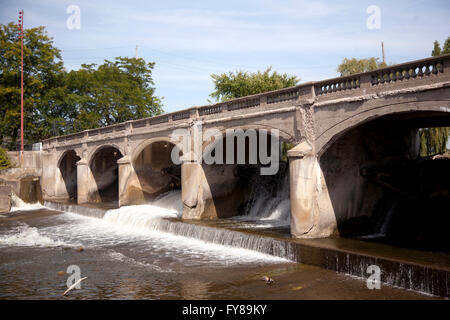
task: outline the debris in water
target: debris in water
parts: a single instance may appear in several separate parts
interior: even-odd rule
[[[83,252],[84,250],[84,248],[82,247],[80,247],[75,250],[78,252]]]
[[[67,274],[65,271],[58,271],[57,274],[59,276],[63,276]]]
[[[267,276],[264,276],[260,279],[266,282],[266,284],[270,285],[274,283],[274,280],[271,278]]]
[[[85,278],[82,278],[77,281],[66,290],[63,294],[64,297],[68,292],[69,292],[75,288],[80,282],[86,279],[87,279],[87,277],[83,277]]]

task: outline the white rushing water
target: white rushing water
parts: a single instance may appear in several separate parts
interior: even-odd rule
[[[93,249],[104,248],[108,250],[108,256],[114,260],[150,267],[155,270],[161,268],[167,271],[171,267],[155,262],[154,254],[159,254],[166,259],[177,261],[185,265],[195,265],[199,263],[205,263],[214,265],[250,263],[287,262],[281,249],[278,257],[268,254],[274,245],[270,238],[244,237],[239,233],[222,229],[205,227],[174,221],[169,221],[165,218],[179,219],[181,212],[181,191],[173,191],[160,196],[152,204],[128,206],[106,211],[102,218],[96,218],[68,212],[43,218],[51,221],[50,226],[33,227],[21,221],[20,226],[0,235],[0,246],[61,247],[75,247],[82,246],[87,249]],[[143,261],[128,257],[112,248],[130,247],[137,251],[148,252],[143,257]],[[145,261],[147,256],[152,256],[153,261]],[[71,204],[64,207],[70,212]],[[81,207],[87,211],[96,209]]]
[[[44,206],[43,206],[38,202],[32,204],[26,203],[18,196],[13,192],[11,198],[12,202],[12,206],[10,211],[12,212],[17,211],[25,211],[36,210],[44,208]]]
[[[21,223],[20,225],[12,229],[7,233],[0,236],[0,245],[10,246],[43,247],[55,247],[67,245],[64,242],[50,238],[49,236],[42,235],[37,228],[31,227],[25,223]]]
[[[290,225],[290,212],[289,187],[289,175],[287,174],[281,177],[281,181],[269,181],[269,183],[278,183],[279,187],[274,196],[265,185],[256,180],[253,184],[253,189],[251,193],[249,207],[245,215],[237,217],[236,218],[247,222],[246,226],[257,228],[266,228],[288,226]]]

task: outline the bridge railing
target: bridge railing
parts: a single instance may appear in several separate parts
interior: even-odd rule
[[[94,140],[98,138],[114,137],[127,134],[131,131],[139,131],[149,127],[159,128],[172,122],[176,125],[196,119],[220,118],[221,114],[226,113],[232,115],[277,109],[288,106],[333,100],[380,92],[430,84],[450,80],[450,54],[390,66],[373,71],[315,82],[304,83],[293,87],[263,93],[244,97],[205,106],[196,107],[143,119],[129,121],[109,126],[84,131],[63,136],[49,138],[43,141],[43,148],[48,149],[54,146],[78,143],[84,141]]]

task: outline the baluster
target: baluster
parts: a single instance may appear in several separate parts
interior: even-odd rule
[[[404,77],[405,79],[409,79],[410,77],[410,69],[405,69],[405,73]]]
[[[432,73],[431,72],[429,68],[430,66],[428,63],[425,67],[425,72],[423,73],[427,76],[428,76]]]
[[[413,67],[412,69],[411,76],[412,78],[416,78],[417,76],[417,75],[416,71],[417,67]]]
[[[424,67],[420,66],[418,68],[418,75],[419,77],[423,77],[424,73],[423,72],[423,68]]]
[[[438,73],[437,66],[436,65],[438,64],[434,63],[432,65],[432,72],[433,74],[437,74]]]

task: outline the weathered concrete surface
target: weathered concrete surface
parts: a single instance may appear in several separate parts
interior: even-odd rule
[[[66,184],[59,163],[70,149],[81,159],[77,163],[77,202],[103,201],[102,190],[115,191],[121,205],[139,203],[165,189],[170,181],[156,172],[167,160],[167,154],[162,153],[164,160],[160,164],[151,148],[144,150],[153,143],[163,141],[177,143],[172,136],[175,129],[186,129],[193,134],[191,146],[182,153],[193,152],[199,154],[199,149],[204,148],[202,130],[216,128],[220,133],[232,128],[249,129],[278,129],[281,138],[296,145],[306,142],[310,148],[309,152],[291,153],[291,176],[292,234],[297,237],[323,237],[333,234],[342,220],[370,211],[380,192],[359,176],[359,168],[369,160],[381,161],[370,154],[378,150],[367,151],[365,137],[359,127],[381,118],[398,116],[397,124],[407,119],[410,126],[391,135],[381,130],[378,137],[392,144],[378,143],[379,150],[402,147],[395,155],[412,156],[417,153],[416,129],[420,127],[450,125],[450,54],[392,66],[370,72],[316,82],[307,83],[294,87],[246,97],[212,105],[192,108],[151,118],[132,121],[61,137],[44,140],[42,182],[45,199],[70,198],[71,183]],[[184,162],[181,169],[183,208],[183,217],[187,219],[212,219],[223,216],[225,206],[233,207],[240,200],[235,195],[238,187],[231,170],[220,165],[205,166],[195,157],[189,162]],[[124,157],[107,162],[106,148],[113,148]],[[367,135],[372,138],[376,139],[377,135]],[[389,152],[380,152],[386,157]]]
[[[336,231],[336,220],[334,214],[329,205],[330,201],[327,189],[320,166],[313,152],[312,146],[305,140],[295,147],[288,151],[288,155],[290,163],[290,191],[291,213],[291,233],[294,237],[315,238],[327,237]]]
[[[11,205],[11,187],[9,186],[4,185],[0,185],[0,213],[5,213],[10,211]]]

